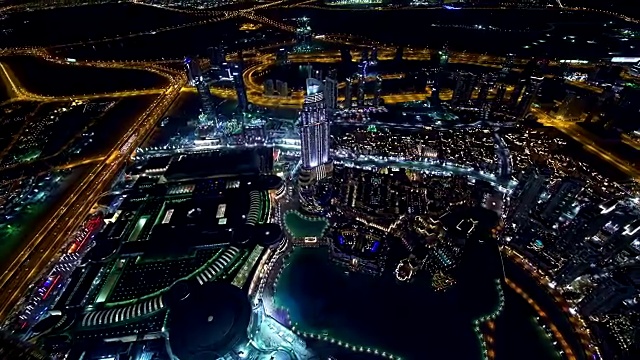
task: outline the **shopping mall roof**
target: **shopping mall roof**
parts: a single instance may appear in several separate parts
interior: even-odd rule
[[[170,309],[168,322],[169,336],[169,346],[173,355],[182,360],[191,360],[214,359],[222,357],[247,341],[247,330],[251,315],[251,307],[248,297],[241,289],[229,284],[221,283],[206,283],[198,286],[192,286],[186,298],[173,304]]]

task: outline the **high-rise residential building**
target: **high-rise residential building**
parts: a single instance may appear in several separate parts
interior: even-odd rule
[[[404,52],[404,48],[403,46],[399,46],[396,50],[394,58],[394,61],[399,62],[401,62],[403,59]]]
[[[332,168],[329,158],[329,123],[327,119],[322,82],[314,78],[308,78],[306,82],[306,93],[300,117],[301,151],[301,158],[302,166],[298,182],[302,185],[306,185],[325,177],[331,172]]]
[[[479,86],[479,90],[477,100],[478,105],[481,106],[488,102],[488,97],[491,89],[495,87],[496,83],[496,77],[492,74],[485,74],[480,81]]]
[[[237,62],[232,65],[231,72],[238,101],[237,107],[239,111],[243,112],[247,111],[248,107],[248,101],[245,84],[244,85],[243,72],[241,62]]]
[[[559,268],[554,277],[554,282],[555,286],[563,287],[570,284],[577,278],[585,274],[592,265],[595,265],[599,257],[598,253],[592,247],[584,247],[586,248],[581,248]]]
[[[516,108],[516,116],[520,119],[524,119],[528,115],[534,100],[537,96],[544,77],[532,77],[531,78],[527,85],[526,84],[525,90]]]
[[[331,113],[337,109],[338,99],[338,87],[337,72],[335,69],[331,69],[327,75],[324,86],[324,96],[327,112]]]
[[[433,82],[432,91],[430,99],[431,104],[435,106],[440,106],[440,88],[444,80],[444,73],[447,69],[449,58],[449,53],[446,46],[437,53],[437,62]]]
[[[345,93],[344,108],[348,109],[351,108],[352,102],[352,95],[353,79],[350,77],[346,79]]]
[[[340,51],[341,58],[341,62],[345,64],[350,64],[352,61],[352,56],[350,50],[347,48],[341,48]]]
[[[186,69],[188,79],[190,84],[195,84],[196,81],[202,78],[202,71],[198,63],[197,59],[193,59],[189,57],[184,58],[185,71]]]
[[[378,51],[376,47],[372,48],[369,58],[369,61],[370,65],[376,65],[378,62]]]
[[[616,208],[618,204],[618,200],[613,199],[601,204],[591,203],[586,204],[580,209],[575,217],[571,221],[559,240],[558,246],[568,251],[572,250],[584,243],[585,239],[590,238],[595,235],[614,217]]]
[[[211,66],[214,67],[220,68],[226,64],[226,52],[224,47],[220,45],[221,46],[211,47],[208,50],[209,53]]]
[[[494,98],[493,104],[493,108],[495,109],[499,109],[502,105],[504,101],[506,93],[506,85],[501,83],[497,86],[496,90],[496,94]]]
[[[559,220],[562,215],[569,210],[574,203],[578,194],[581,192],[586,184],[582,179],[568,177],[561,180],[558,188],[548,201],[542,213],[542,218],[549,222],[554,223]]]
[[[284,97],[289,96],[288,83],[280,80],[276,80],[276,92],[277,90],[279,96],[283,96]]]
[[[588,295],[579,302],[578,305],[579,312],[586,317],[597,314],[609,312],[621,304],[623,300],[633,297],[636,293],[635,287],[623,278],[607,278],[600,284]]]
[[[513,67],[514,63],[515,55],[513,54],[507,54],[506,58],[501,70],[501,77],[504,77],[510,73]]]
[[[288,51],[284,48],[280,48],[276,53],[276,64],[279,65],[287,64],[289,62],[288,57]]]
[[[203,125],[211,125],[217,123],[217,118],[215,100],[210,91],[209,85],[202,75],[202,72],[197,60],[189,58],[185,58],[184,62],[190,82],[195,86],[202,105],[202,114],[205,115],[201,117]]]
[[[365,48],[365,49],[362,50],[360,60],[361,63],[370,61],[369,60],[369,50]]]
[[[541,194],[545,187],[545,183],[549,178],[551,174],[550,170],[546,168],[541,169],[535,166],[532,166],[527,169],[514,192],[516,195],[514,198],[509,215],[516,224],[522,223],[523,220],[528,220],[530,212],[536,205]]]
[[[368,63],[367,61],[361,61],[359,65],[358,77],[357,98],[357,107],[363,107],[365,103],[365,87],[367,75],[367,71]]]
[[[272,79],[268,79],[264,82],[263,87],[263,91],[264,95],[270,96],[274,95],[275,89],[274,81]]]
[[[461,73],[457,75],[457,80],[452,99],[450,104],[454,107],[467,105],[471,100],[472,94],[476,84],[476,76],[471,73]]]
[[[376,107],[381,105],[381,100],[382,82],[382,78],[379,76],[377,76],[375,82],[373,105],[374,106]]]

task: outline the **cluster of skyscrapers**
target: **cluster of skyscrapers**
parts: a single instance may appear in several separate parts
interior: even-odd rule
[[[198,125],[202,127],[212,127],[219,130],[224,128],[224,123],[217,112],[217,104],[210,90],[210,83],[217,81],[232,81],[235,89],[238,101],[237,108],[237,112],[241,115],[245,113],[249,108],[249,104],[242,72],[243,71],[242,56],[240,52],[240,60],[236,62],[230,63],[226,61],[226,54],[223,46],[209,48],[209,61],[210,65],[207,70],[203,70],[200,61],[196,58],[186,57],[184,61],[186,73],[190,84],[196,88],[201,104],[201,113],[200,120]]]
[[[502,69],[499,74],[488,73],[480,76],[473,73],[461,71],[453,73],[455,83],[450,104],[452,108],[463,108],[479,109],[483,119],[487,119],[491,111],[506,112],[519,119],[524,119],[530,112],[533,102],[538,95],[544,78],[533,74],[536,64],[532,61],[519,77],[510,94],[507,91],[506,78],[513,67],[513,55],[508,55]],[[444,80],[443,74],[447,67],[449,55],[446,48],[438,53],[438,63],[435,74],[430,100],[432,105],[440,105],[440,89]],[[490,93],[494,94],[490,99]]]
[[[640,269],[633,269],[634,256],[628,250],[637,237],[640,230],[640,215],[622,200],[614,199],[599,202],[584,194],[586,182],[580,178],[567,177],[551,182],[553,170],[540,166],[531,166],[522,176],[509,204],[506,221],[515,230],[509,230],[512,245],[532,254],[538,254],[538,265],[552,273],[551,286],[566,288],[583,276],[597,274],[589,283],[595,288],[575,304],[575,310],[587,317],[605,314],[616,308],[635,306],[640,300],[635,289],[640,282]],[[556,256],[563,260],[555,261]]]
[[[369,76],[368,70],[370,66],[375,66],[378,62],[377,49],[373,48],[370,53],[367,49],[362,51],[360,59],[358,63],[358,71],[351,76],[347,78],[346,83],[345,93],[344,108],[348,109],[352,107],[354,94],[356,99],[356,106],[361,107],[365,107],[365,85]],[[375,75],[375,85],[374,96],[371,105],[374,106],[381,106],[381,93],[382,77]]]

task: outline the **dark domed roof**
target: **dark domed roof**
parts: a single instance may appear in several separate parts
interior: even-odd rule
[[[92,262],[99,262],[103,261],[111,256],[116,253],[120,246],[120,241],[116,239],[101,238],[98,242],[97,240],[95,244],[84,257],[82,263]]]
[[[178,303],[187,299],[191,292],[193,288],[200,285],[194,280],[179,280],[172,285],[167,292],[165,292],[163,301],[167,304],[168,307],[172,307],[178,305]]]
[[[233,350],[233,348],[247,341],[247,331],[251,314],[251,307],[248,297],[241,289],[227,283],[206,283],[202,285],[190,285],[189,294],[184,299],[173,304],[170,308],[168,325],[169,331],[169,345],[172,353],[181,360],[194,360],[213,359],[221,357]]]
[[[48,315],[36,323],[32,329],[33,333],[36,335],[44,333],[49,331],[56,332],[60,332],[70,327],[74,322],[77,316],[72,312],[61,312],[57,310],[52,310],[54,311],[50,311]]]
[[[275,190],[281,187],[284,180],[280,177],[276,175],[267,175],[261,177],[260,182],[261,183],[263,188],[269,190]]]
[[[254,225],[243,224],[234,228],[233,231],[232,240],[234,245],[247,245],[251,242],[254,230]]]
[[[279,224],[269,223],[256,226],[256,230],[254,235],[258,244],[266,247],[274,245],[281,242],[283,236],[283,232]]]

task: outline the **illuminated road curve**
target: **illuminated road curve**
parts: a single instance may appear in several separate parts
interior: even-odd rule
[[[636,180],[640,180],[640,170],[634,166],[630,165],[627,161],[608,151],[596,143],[594,136],[583,129],[576,123],[556,119],[550,116],[539,109],[533,109],[532,113],[538,117],[541,124],[553,127],[567,135],[582,145],[587,150],[618,169],[630,177]]]
[[[580,344],[585,351],[589,359],[594,358],[602,359],[600,356],[597,357],[594,355],[600,351],[596,346],[590,330],[583,319],[576,312],[572,311],[569,305],[562,295],[555,289],[549,286],[549,278],[543,274],[537,269],[522,255],[512,248],[505,246],[501,250],[513,263],[520,267],[530,275],[541,289],[546,291],[568,318],[573,329],[578,336]],[[546,318],[549,316],[534,302],[536,310],[541,317]],[[508,285],[522,295],[524,291],[518,291],[519,287],[514,283],[507,279]],[[567,354],[570,353],[566,350],[569,346],[565,340],[561,345]],[[557,329],[552,329],[556,338],[561,339],[563,334],[556,335]]]

